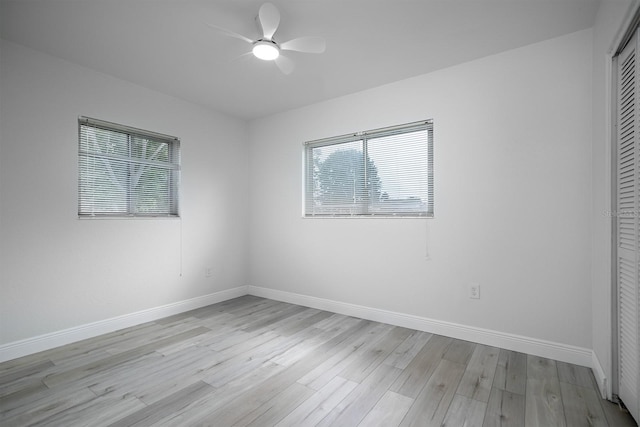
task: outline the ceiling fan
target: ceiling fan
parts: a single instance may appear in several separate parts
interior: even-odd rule
[[[264,3],[260,8],[255,20],[262,37],[256,40],[212,24],[207,25],[228,35],[244,41],[252,45],[252,51],[253,55],[262,60],[269,61],[274,61],[280,70],[285,74],[291,74],[294,68],[293,62],[288,58],[280,53],[283,51],[294,51],[306,53],[323,53],[327,47],[324,39],[320,37],[313,37],[309,36],[296,38],[285,42],[279,43],[275,41],[273,37],[279,26],[280,22],[280,14],[277,8],[271,3]]]

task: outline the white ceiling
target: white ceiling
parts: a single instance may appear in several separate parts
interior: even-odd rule
[[[287,53],[297,66],[291,75],[283,75],[275,65],[244,54],[249,51],[250,45],[212,29],[206,23],[221,26],[253,38],[259,37],[254,19],[263,0],[0,0],[0,37],[155,90],[181,98],[244,119],[256,118],[359,91],[587,28],[593,25],[600,0],[271,0],[281,12],[281,25],[273,39],[281,42],[304,35],[323,36],[327,43],[326,53],[320,54]]]

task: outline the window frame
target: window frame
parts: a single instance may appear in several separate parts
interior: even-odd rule
[[[433,147],[434,135],[433,118],[399,125],[348,134],[303,142],[303,163],[302,214],[303,218],[434,218],[434,169],[433,165],[434,151]],[[362,202],[363,211],[356,213],[322,213],[312,212],[310,206],[314,199],[314,168],[313,149],[330,146],[362,141],[362,158],[364,171],[364,181],[366,181],[366,169],[369,158],[368,151],[368,140],[373,139],[416,132],[426,130],[427,138],[426,142],[427,156],[426,172],[427,186],[427,195],[426,210],[418,212],[396,210],[384,213],[371,211],[372,204],[368,197],[367,191],[364,191],[366,202]]]
[[[79,219],[145,219],[168,218],[180,218],[180,191],[181,169],[181,152],[180,141],[177,137],[106,121],[83,116],[78,116],[78,206],[77,213]],[[126,212],[117,212],[83,211],[82,198],[83,178],[81,169],[83,158],[90,158],[115,160],[126,164],[128,169],[134,164],[159,167],[169,171],[168,198],[168,208],[166,212],[159,212],[145,213],[135,212],[135,208],[132,204],[132,195],[134,191],[131,181],[127,179],[126,190]],[[82,151],[82,130],[83,126],[126,135],[128,156]],[[132,145],[136,137],[158,143],[166,143],[168,147],[168,161],[161,161],[137,158],[132,153]]]

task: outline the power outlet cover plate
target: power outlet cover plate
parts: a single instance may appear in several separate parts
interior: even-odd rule
[[[475,283],[473,283],[469,285],[469,298],[474,299],[480,299],[480,285]]]

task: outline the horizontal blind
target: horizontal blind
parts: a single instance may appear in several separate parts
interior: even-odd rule
[[[79,216],[177,216],[179,206],[178,189],[180,164],[179,141],[175,138],[82,117],[79,121]]]
[[[311,191],[308,200],[307,210],[317,215],[333,214],[346,215],[353,215],[362,213],[364,206],[364,184],[365,174],[363,156],[363,141],[354,141],[337,144],[310,148],[311,168],[312,177],[309,181],[311,185]]]
[[[318,140],[305,143],[305,216],[433,216],[433,128],[431,120]]]

